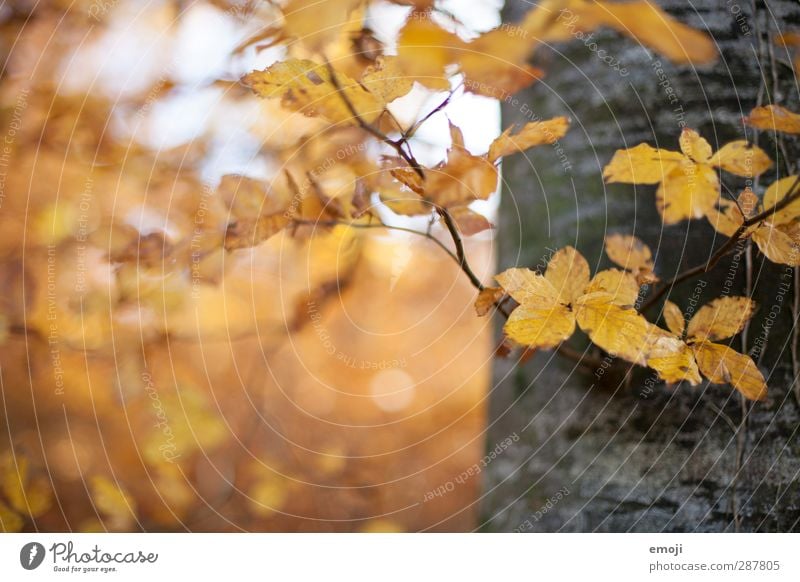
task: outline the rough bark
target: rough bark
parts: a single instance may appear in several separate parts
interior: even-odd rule
[[[746,405],[730,386],[666,386],[638,368],[627,383],[609,370],[584,370],[552,353],[541,353],[521,368],[508,361],[497,365],[489,445],[517,431],[522,439],[490,464],[485,489],[482,528],[493,531],[795,531],[800,529],[800,410],[792,391],[793,302],[796,294],[793,270],[765,262],[755,248],[742,253],[724,259],[712,273],[677,287],[671,296],[683,309],[724,294],[745,295],[750,281],[760,308],[747,331],[731,345],[750,349],[769,383],[767,401]],[[519,95],[518,106],[504,105],[505,124],[524,121],[529,109],[543,118],[566,113],[574,119],[571,131],[562,142],[568,169],[553,149],[541,148],[503,163],[507,184],[501,215],[500,267],[542,265],[550,248],[573,244],[586,254],[593,269],[609,264],[602,254],[602,238],[609,232],[635,233],[657,252],[657,272],[663,279],[705,260],[722,241],[704,220],[663,227],[656,211],[653,186],[604,185],[600,173],[616,149],[646,142],[675,150],[682,123],[698,130],[715,146],[744,136],[757,141],[778,163],[779,176],[787,175],[786,162],[797,162],[797,141],[788,140],[786,161],[770,136],[744,129],[741,119],[755,104],[775,102],[798,110],[798,88],[785,49],[768,47],[767,35],[798,28],[800,7],[796,1],[738,2],[668,0],[659,3],[681,21],[711,33],[723,56],[716,65],[700,68],[674,66],[635,43],[605,30],[595,33],[594,40],[630,72],[625,77],[602,61],[580,41],[538,50],[534,60],[548,71],[548,78]],[[517,0],[506,7],[507,19],[519,18],[531,3]],[[773,170],[753,185],[757,192],[777,176]],[[745,184],[725,175],[725,182],[735,194]],[[665,87],[673,89],[679,100],[671,103]]]

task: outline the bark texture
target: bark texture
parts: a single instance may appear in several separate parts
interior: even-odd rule
[[[768,379],[769,395],[765,402],[745,405],[730,386],[668,387],[640,368],[626,382],[611,368],[583,369],[553,353],[541,353],[522,367],[501,360],[495,374],[489,447],[516,431],[522,439],[491,463],[487,472],[481,528],[491,531],[797,531],[800,527],[800,409],[793,393],[793,326],[797,296],[794,270],[767,262],[745,243],[710,274],[677,286],[670,297],[689,312],[717,296],[753,294],[760,308],[747,330],[733,340],[732,347],[749,350]],[[505,124],[566,114],[572,117],[573,127],[558,149],[545,147],[504,162],[505,189],[500,225],[500,267],[545,265],[549,251],[570,243],[583,252],[595,270],[609,265],[601,250],[605,233],[635,233],[656,252],[657,272],[664,279],[705,260],[723,241],[703,219],[664,228],[655,209],[655,186],[604,185],[600,174],[616,149],[645,142],[676,151],[682,125],[696,129],[715,146],[744,137],[754,140],[777,161],[777,167],[752,184],[757,192],[797,162],[797,140],[785,141],[786,158],[771,136],[744,128],[741,119],[755,104],[776,102],[798,110],[798,88],[786,49],[769,45],[768,38],[799,27],[800,7],[796,1],[740,2],[662,0],[658,3],[683,22],[709,32],[718,44],[722,57],[715,65],[702,68],[675,66],[629,39],[608,31],[594,33],[595,51],[583,39],[539,50],[533,60],[548,71],[548,77],[504,106]],[[518,20],[531,3],[515,0],[506,6],[506,20]],[[726,174],[723,181],[736,195],[746,183]],[[597,56],[600,48],[620,62],[612,67]]]

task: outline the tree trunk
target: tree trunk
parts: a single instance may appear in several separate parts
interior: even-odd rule
[[[539,353],[526,365],[501,360],[496,371],[489,449],[515,431],[522,438],[489,465],[482,528],[493,531],[795,531],[800,529],[800,411],[794,391],[798,289],[794,269],[769,263],[747,242],[706,275],[677,286],[670,297],[682,308],[690,311],[720,295],[753,295],[760,308],[747,328],[731,345],[752,355],[768,382],[769,395],[763,403],[747,403],[728,385],[667,386],[639,367],[628,381],[612,373],[613,368],[584,369],[552,352]],[[674,65],[630,39],[602,29],[591,39],[628,70],[626,75],[605,63],[582,40],[539,49],[534,60],[549,76],[518,96],[518,105],[504,105],[505,126],[538,116],[569,115],[574,121],[560,151],[544,146],[504,162],[506,185],[500,223],[500,267],[545,265],[549,249],[573,244],[586,255],[593,270],[609,265],[601,250],[606,233],[633,233],[650,245],[656,256],[657,273],[663,280],[704,261],[722,242],[704,219],[664,227],[655,209],[655,186],[604,185],[600,174],[615,150],[645,142],[675,151],[682,126],[697,129],[716,149],[725,142],[745,137],[758,143],[777,164],[752,185],[755,191],[790,171],[798,156],[797,140],[786,139],[786,158],[771,135],[744,128],[742,118],[757,104],[777,103],[798,110],[798,88],[786,49],[769,42],[777,33],[795,29],[800,21],[800,5],[794,0],[749,3],[671,0],[658,2],[675,18],[714,36],[722,55],[716,64],[701,68]],[[516,0],[506,7],[506,20],[517,20],[531,4]],[[746,183],[727,174],[722,180],[736,196]]]

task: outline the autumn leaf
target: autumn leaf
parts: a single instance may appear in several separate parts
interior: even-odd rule
[[[727,346],[703,340],[690,344],[701,372],[713,383],[721,384],[728,383],[738,390],[747,398],[751,400],[763,400],[767,394],[767,388],[763,376],[753,361],[749,356],[739,353]]]
[[[639,284],[652,283],[658,281],[658,277],[654,273],[654,264],[651,249],[638,238],[630,235],[613,234],[606,237],[605,242],[605,250],[610,260],[622,268],[632,272]]]
[[[656,149],[644,143],[627,150],[618,150],[604,170],[604,177],[607,183],[659,184],[656,194],[657,207],[665,224],[675,224],[685,219],[700,218],[713,212],[719,198],[720,185],[715,168],[720,168],[737,175],[751,178],[765,172],[773,164],[768,156],[759,148],[742,141],[728,143],[716,153],[712,153],[711,145],[695,131],[685,128],[680,137],[681,152]]]
[[[44,476],[33,477],[30,473],[29,461],[25,456],[17,455],[13,459],[9,458],[4,461],[2,469],[4,473],[2,481],[2,488],[3,492],[13,508],[22,515],[27,515],[34,518],[44,514],[50,507],[52,503],[52,496],[49,482]]]
[[[685,320],[679,307],[671,301],[666,301],[664,307],[664,318],[668,328],[672,333],[679,337],[683,336],[685,329]]]
[[[639,294],[640,285],[632,274],[626,271],[615,269],[607,269],[597,273],[585,289],[586,294],[598,291],[602,291],[612,296],[612,302],[621,306],[631,306],[635,304]]]
[[[689,322],[686,332],[688,337],[696,341],[705,340],[721,340],[729,338],[741,331],[754,312],[755,304],[751,299],[743,297],[721,297],[702,307]]]
[[[640,365],[647,365],[647,348],[651,325],[635,309],[632,305],[619,305],[615,300],[615,296],[605,291],[596,291],[582,296],[576,301],[575,310],[577,323],[595,344],[610,354]]]
[[[496,287],[487,287],[480,291],[475,303],[475,309],[478,316],[481,317],[489,313],[497,303],[505,294],[502,288]]]
[[[739,236],[743,238],[751,237],[763,254],[772,262],[794,266],[800,265],[800,201],[793,201],[777,211],[768,215],[764,220],[748,227]],[[757,198],[750,190],[745,190],[736,202],[721,199],[717,207],[709,213],[708,218],[715,230],[729,237],[733,236],[744,223],[745,218],[742,209],[750,216],[761,210],[773,208],[783,200],[795,187],[798,177],[790,176],[775,182],[768,187],[763,198],[763,204],[759,205]]]
[[[245,76],[241,81],[261,97],[270,98],[280,97],[283,106],[311,117],[320,116],[334,123],[358,124],[347,103],[348,101],[360,118],[367,122],[374,122],[385,108],[386,103],[379,97],[371,93],[360,84],[340,72],[335,74],[341,91],[336,86],[327,67],[305,59],[290,59],[273,64],[263,71],[255,71]]]
[[[409,93],[413,86],[413,79],[406,76],[400,67],[397,57],[391,56],[382,56],[377,59],[375,64],[367,68],[361,77],[360,83],[371,94],[387,104]]]
[[[465,206],[461,206],[453,208],[449,211],[451,216],[459,231],[464,236],[471,236],[493,228],[492,224],[487,218]]]
[[[447,70],[448,65],[456,62],[466,43],[455,34],[447,31],[431,20],[428,13],[412,12],[400,32],[397,43],[397,64],[404,74],[430,89],[445,91],[450,88]]]
[[[619,2],[579,0],[569,0],[565,2],[550,0],[540,4],[538,9],[544,16],[556,14],[554,21],[541,36],[543,41],[563,41],[572,39],[579,33],[589,32],[601,27],[609,27],[660,53],[674,62],[700,65],[712,63],[717,59],[717,50],[712,39],[706,34],[680,23],[658,7],[654,2],[643,0],[628,2]],[[524,25],[538,31],[541,27],[537,21],[537,14],[529,14]]]
[[[590,281],[590,268],[585,258],[573,247],[567,246],[555,253],[549,262],[544,277],[550,282],[557,293],[556,300],[564,304],[570,304],[577,300],[583,293]]]
[[[685,381],[694,386],[700,383],[701,378],[695,358],[691,349],[680,337],[662,330],[652,324],[649,329],[647,352],[647,365],[658,373],[659,377],[670,384],[674,384]]]
[[[473,156],[466,148],[456,143],[449,149],[447,160],[428,170],[424,186],[425,197],[441,207],[462,206],[476,200],[485,200],[496,191],[499,175],[496,167],[483,156]]]
[[[497,138],[492,142],[488,154],[489,161],[493,162],[502,157],[517,153],[542,144],[552,144],[564,136],[568,130],[570,122],[569,118],[563,116],[544,121],[536,121],[528,123],[517,132],[512,134],[514,127],[509,127]]]
[[[503,289],[520,304],[511,314],[504,327],[505,334],[512,340],[523,345],[544,348],[552,348],[572,335],[575,327],[575,319],[568,305],[559,302],[559,291],[545,276],[526,269],[512,268],[494,277]]]
[[[729,383],[749,399],[760,400],[766,396],[766,382],[755,364],[748,355],[738,353],[730,347],[712,342],[729,338],[740,332],[752,316],[756,305],[751,299],[743,297],[721,297],[702,307],[694,316],[686,327],[686,344],[691,350],[700,372],[713,383]],[[684,320],[679,308],[670,302],[665,303],[664,317],[676,340],[683,336]]]
[[[793,134],[800,134],[800,115],[789,110],[779,105],[769,105],[767,106],[754,108],[745,120],[748,125],[757,129],[776,131]]]

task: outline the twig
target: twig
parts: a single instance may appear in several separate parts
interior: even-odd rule
[[[674,286],[699,274],[705,273],[713,269],[724,256],[728,254],[742,237],[748,228],[767,219],[800,197],[800,177],[799,175],[783,199],[769,209],[765,210],[758,214],[746,219],[742,223],[727,241],[704,263],[688,269],[662,284],[643,304],[641,310],[643,312],[650,308]]]
[[[425,176],[422,167],[412,154],[403,149],[403,140],[394,140],[389,137],[378,129],[365,121],[360,115],[347,95],[342,86],[331,63],[325,57],[325,64],[328,70],[331,81],[348,110],[361,128],[380,140],[393,148],[404,161],[424,180]]]

